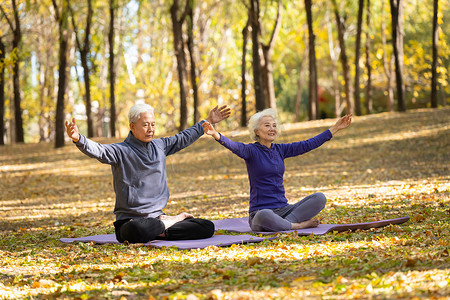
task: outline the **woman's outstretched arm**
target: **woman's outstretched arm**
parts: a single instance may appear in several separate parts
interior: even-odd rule
[[[231,151],[235,154],[243,159],[248,159],[250,156],[250,150],[249,145],[240,142],[236,142],[231,140],[217,132],[212,124],[208,122],[204,122],[202,125],[205,133],[208,135],[212,136],[218,142],[223,146]]]

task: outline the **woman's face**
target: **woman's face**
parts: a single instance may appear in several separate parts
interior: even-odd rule
[[[273,142],[276,138],[278,134],[277,124],[274,119],[270,116],[265,116],[260,119],[258,128],[254,130],[256,134],[259,138],[259,142]]]

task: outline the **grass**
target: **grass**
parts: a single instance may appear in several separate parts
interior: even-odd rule
[[[335,233],[319,236],[300,237],[290,234],[279,235],[275,240],[252,244],[191,250],[171,248],[158,249],[133,245],[62,244],[59,238],[112,233],[114,197],[110,167],[88,158],[69,143],[62,149],[53,149],[52,144],[7,145],[0,148],[0,299],[280,299],[350,299],[354,298],[397,299],[425,298],[446,300],[450,295],[450,175],[450,109],[424,109],[398,113],[386,113],[354,118],[352,125],[318,149],[299,157],[286,160],[285,186],[288,199],[294,202],[313,192],[322,191],[328,196],[327,208],[319,215],[322,223],[342,223],[370,221],[408,215],[412,219],[404,224],[366,231]],[[245,163],[208,137],[203,137],[193,145],[167,159],[168,180],[171,196],[166,213],[171,214],[188,211],[199,217],[214,219],[246,216],[249,192]],[[284,125],[279,142],[291,142],[309,138],[330,127],[335,120],[322,120]],[[237,141],[250,142],[244,130],[223,133]],[[104,144],[121,140],[96,139]]]

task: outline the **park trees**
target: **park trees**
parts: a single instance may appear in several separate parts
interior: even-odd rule
[[[109,0],[109,15],[108,38],[108,47],[109,51],[108,66],[109,83],[110,99],[110,128],[111,136],[115,138],[116,132],[116,112],[115,89],[116,72],[115,63],[115,53],[114,49],[115,43],[114,44],[115,36],[115,22],[117,7],[117,0]]]
[[[12,1],[1,2],[4,12],[0,12],[0,38],[5,48],[2,52],[3,118],[4,143],[15,142],[16,105],[15,88],[18,82],[24,137],[28,141],[54,141],[58,147],[64,145],[64,119],[73,115],[79,120],[80,128],[87,135],[122,136],[127,133],[126,111],[136,101],[146,101],[154,106],[161,119],[160,134],[183,128],[199,120],[212,104],[229,104],[237,113],[221,126],[233,127],[246,125],[248,115],[267,107],[276,107],[283,121],[310,119],[310,107],[315,109],[315,118],[334,117],[346,112],[367,113],[398,110],[420,107],[446,105],[448,95],[449,37],[443,33],[450,29],[444,17],[449,11],[449,7],[435,3],[412,3],[406,6],[397,1],[387,2],[332,0],[289,2],[272,0],[178,1],[96,0],[69,3],[65,0],[27,1],[15,0],[22,37],[18,53],[13,47],[15,26]],[[396,52],[399,67],[403,61],[402,90],[396,84]],[[392,41],[393,32],[403,38],[403,43]],[[19,72],[14,72],[14,61],[17,56]],[[86,99],[89,94],[91,98],[91,109]],[[92,17],[88,17],[90,2]],[[176,19],[174,34],[173,15]]]
[[[69,13],[67,0],[61,0],[58,4],[57,0],[52,0],[54,11],[54,16],[55,20],[58,25],[59,39],[59,52],[58,85],[58,91],[56,105],[55,128],[55,147],[58,148],[64,146],[64,121],[65,117],[64,113],[67,78],[67,53],[69,45],[69,34],[68,17]]]
[[[318,106],[318,90],[317,75],[316,62],[315,39],[315,35],[313,29],[312,4],[312,0],[305,0],[305,9],[307,17],[308,29],[308,41],[309,73],[309,86],[308,109],[309,119],[313,120],[317,119],[319,107]]]
[[[11,5],[9,11],[2,5],[0,6],[1,13],[8,24],[12,33],[12,55],[13,59],[12,64],[13,89],[14,111],[15,142],[24,142],[24,136],[22,112],[21,101],[20,72],[21,45],[22,39],[22,32],[19,8],[19,3],[15,0],[11,0]]]
[[[403,0],[390,0],[391,13],[392,19],[392,40],[394,52],[395,64],[395,72],[398,109],[398,111],[406,111],[404,91],[403,74],[404,63],[403,61],[404,57],[403,44],[403,20],[402,22],[403,14]]]
[[[81,63],[83,70],[83,75],[85,90],[84,96],[85,100],[86,109],[87,125],[87,137],[94,137],[94,131],[92,111],[91,95],[90,74],[91,67],[90,66],[91,40],[91,32],[93,13],[92,0],[87,0],[86,3],[87,8],[87,12],[83,12],[82,8],[77,10],[82,12],[80,14],[86,15],[86,19],[79,22],[83,22],[85,26],[83,30],[84,32],[84,37],[81,42],[81,34],[78,28],[76,18],[70,2],[67,3],[70,14],[75,37],[76,44],[80,55]]]

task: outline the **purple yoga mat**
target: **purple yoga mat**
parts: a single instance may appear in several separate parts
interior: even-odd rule
[[[315,228],[309,228],[296,230],[282,231],[283,233],[292,232],[296,232],[300,235],[308,235],[312,234],[319,235],[323,235],[329,232],[335,231],[340,232],[349,230],[366,229],[383,227],[392,224],[401,224],[408,221],[411,218],[405,217],[362,223],[348,224],[319,224],[319,226]],[[212,221],[215,225],[215,230],[224,230],[232,232],[245,233],[251,232],[255,233],[268,235],[277,233],[275,232],[255,232],[250,229],[248,222],[248,217],[239,218],[218,220]]]
[[[229,246],[233,244],[241,244],[255,242],[260,242],[266,239],[272,239],[275,237],[269,238],[265,238],[248,235],[214,235],[213,237],[205,239],[193,240],[180,240],[176,241],[156,240],[143,244],[159,248],[166,246],[167,247],[175,246],[180,249],[195,249],[199,248],[202,249],[211,246]],[[106,234],[102,235],[98,235],[76,238],[61,238],[60,241],[64,243],[81,242],[94,242],[97,244],[120,244],[117,240],[114,234]]]
[[[260,242],[266,239],[273,239],[277,237],[266,238],[247,235],[215,235],[209,239],[169,241],[163,240],[155,240],[145,244],[151,246],[160,248],[165,246],[168,247],[175,246],[181,249],[188,249],[205,248],[209,246],[229,246],[233,244],[241,244],[253,242]],[[298,235],[308,235],[312,234],[319,235],[323,235],[329,232],[334,231],[340,232],[350,230],[377,228],[393,224],[401,224],[408,221],[410,217],[405,217],[376,221],[372,222],[349,224],[320,224],[315,228],[309,228],[297,230],[283,231],[281,233],[297,232]],[[233,232],[244,233],[250,232],[267,235],[274,234],[278,232],[253,232],[248,224],[248,217],[240,218],[218,220],[212,221],[215,225],[215,230],[225,230]],[[94,242],[97,244],[119,244],[114,234],[105,234],[76,238],[61,238],[60,241],[64,243],[81,242]]]

